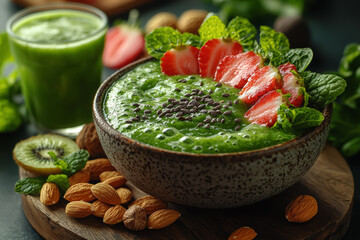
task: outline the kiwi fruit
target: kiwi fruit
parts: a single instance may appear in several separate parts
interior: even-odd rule
[[[66,137],[58,135],[52,134],[44,134],[42,135],[33,136],[27,139],[21,141],[16,144],[13,150],[13,157],[16,163],[23,168],[28,171],[37,175],[45,176],[52,174],[57,174],[61,172],[60,168],[55,165],[53,160],[48,153],[50,151],[54,152],[58,158],[63,158],[67,155],[71,153],[80,150],[76,143],[72,140]]]

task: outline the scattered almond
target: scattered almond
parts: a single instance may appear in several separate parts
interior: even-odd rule
[[[131,230],[135,231],[139,231],[145,229],[147,225],[147,216],[145,210],[140,207],[135,205],[126,210],[123,216],[123,220],[125,227]]]
[[[73,175],[68,179],[69,181],[70,186],[71,186],[78,183],[88,183],[90,180],[90,173],[86,170],[83,169]]]
[[[113,205],[117,205],[121,204],[121,200],[118,194],[114,188],[108,184],[100,182],[91,187],[91,190],[94,196],[99,200],[105,203]]]
[[[90,155],[91,158],[97,158],[106,157],[106,156],[100,142],[94,123],[90,123],[85,125],[84,126],[78,135],[76,139],[76,143],[79,147],[80,149],[84,149],[88,151]]]
[[[147,195],[136,200],[129,205],[129,207],[136,205],[139,206],[145,210],[148,215],[149,215],[158,210],[167,208],[167,203],[161,200],[149,195]]]
[[[317,213],[318,211],[318,207],[317,202],[315,198],[309,195],[300,195],[300,196],[290,202],[288,206],[286,208],[286,218],[289,222],[302,223],[308,221],[314,217]]]
[[[59,189],[56,184],[52,183],[44,183],[42,187],[40,193],[40,201],[47,206],[56,204],[59,200],[60,198],[60,194]]]
[[[148,229],[159,229],[164,228],[168,226],[174,222],[179,218],[181,214],[175,210],[171,209],[163,209],[156,211],[151,214],[148,219],[147,226]]]
[[[126,179],[124,176],[114,176],[116,177],[109,178],[104,181],[104,183],[108,184],[114,188],[117,188],[125,184],[127,180]]]
[[[74,202],[69,202],[66,206],[65,211],[67,215],[76,218],[83,218],[89,216],[93,213],[94,209],[93,205],[90,203],[82,201],[72,201]]]
[[[104,182],[106,179],[118,176],[122,176],[123,175],[119,172],[117,171],[105,171],[103,172],[99,175],[100,181]]]
[[[246,227],[241,227],[234,231],[228,238],[228,240],[235,240],[233,239],[240,240],[250,240],[254,239],[257,235],[257,233],[252,228],[248,227],[244,226]]]
[[[198,30],[206,17],[208,13],[207,11],[203,10],[192,9],[186,11],[181,14],[177,23],[177,27],[180,32],[187,32],[195,34],[198,34]]]
[[[132,193],[129,189],[125,188],[120,188],[115,191],[118,193],[118,194],[121,200],[121,203],[119,204],[124,204],[129,202],[132,198]]]
[[[176,15],[173,14],[168,12],[161,12],[156,14],[147,21],[145,29],[148,34],[150,32],[157,28],[162,27],[171,27],[175,29],[177,28],[177,19]]]
[[[113,225],[121,222],[122,220],[123,222],[123,216],[126,210],[123,206],[119,205],[117,205],[112,207],[111,207],[106,211],[104,216],[103,218],[103,222],[109,225]]]
[[[112,205],[109,205],[100,201],[101,200],[96,200],[96,201],[92,203],[92,204],[94,208],[93,215],[97,217],[104,217],[105,213],[111,206]]]
[[[100,159],[91,160],[87,161],[86,165],[84,169],[89,171],[90,175],[90,180],[92,181],[96,181],[100,180],[99,176],[102,172],[107,171],[114,171],[116,170],[111,164],[109,160],[105,158],[98,158]]]
[[[64,198],[68,201],[82,201],[89,202],[95,200],[95,196],[93,194],[91,190],[91,187],[95,185],[88,183],[78,183],[71,186],[70,187],[66,192],[64,196]]]

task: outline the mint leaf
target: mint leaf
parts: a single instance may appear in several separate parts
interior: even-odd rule
[[[308,71],[304,72],[299,75],[304,79],[305,87],[307,91],[310,96],[309,103],[321,109],[328,104],[332,102],[342,93],[343,93],[346,87],[346,81],[342,78],[338,76],[331,74],[323,74],[315,73]]]
[[[68,176],[72,175],[77,172],[84,168],[88,159],[90,155],[87,151],[82,149],[82,150],[77,151],[70,154],[64,157],[64,162],[67,164],[68,168],[62,172],[68,175]]]
[[[289,132],[290,131],[296,131],[317,126],[321,124],[324,118],[321,112],[315,109],[307,107],[297,108],[289,108],[284,104],[279,107],[278,113],[278,118],[276,124],[273,126],[276,128],[281,128],[285,131]]]
[[[34,178],[24,178],[17,181],[15,185],[15,192],[26,195],[30,194],[34,195],[39,194],[43,184],[46,182],[46,177],[38,177]]]
[[[68,167],[67,163],[63,160],[58,158],[56,154],[53,152],[52,151],[48,152],[48,153],[53,160],[54,160],[54,164],[59,168],[60,168],[62,172],[67,170],[68,168]]]
[[[305,71],[305,70],[311,62],[313,58],[313,51],[309,48],[297,48],[295,49],[291,49],[286,53],[286,57],[290,63],[294,64],[296,66],[297,72],[301,72]]]
[[[200,47],[200,40],[199,36],[190,33],[186,33],[182,34],[178,31],[170,27],[162,27],[156,29],[150,33],[145,36],[145,42],[146,40],[145,46],[148,53],[152,56],[157,59],[161,59],[161,58],[166,51],[170,50],[179,46],[186,45],[190,45],[196,47]]]
[[[68,177],[67,175],[63,174],[59,174],[55,175],[49,175],[46,181],[47,182],[55,183],[64,194],[70,186],[69,184]]]
[[[243,48],[248,50],[252,50],[254,47],[255,40],[257,31],[253,24],[250,23],[248,19],[243,18],[239,17],[236,17],[230,21],[226,29],[227,34],[231,39],[239,41]]]
[[[222,38],[226,33],[226,27],[224,23],[220,20],[220,18],[215,15],[210,17],[205,21],[203,23],[200,27],[198,31],[200,36],[201,41],[203,44],[207,42],[209,40]]]
[[[285,55],[290,49],[290,45],[289,42],[287,38],[283,33],[277,32],[271,28],[267,26],[261,26],[260,31],[260,44],[262,51],[261,53],[264,57],[269,59],[271,64],[276,67],[279,66],[282,62],[283,64],[286,58]]]

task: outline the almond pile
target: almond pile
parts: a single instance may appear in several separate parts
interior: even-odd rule
[[[69,180],[70,187],[65,193],[63,198],[70,202],[66,206],[65,211],[68,216],[75,218],[83,218],[91,215],[102,218],[104,223],[110,225],[114,225],[123,222],[126,228],[135,231],[139,231],[146,228],[151,229],[158,229],[166,227],[173,223],[180,217],[180,213],[171,209],[167,209],[168,205],[167,203],[151,196],[144,196],[130,203],[133,198],[131,190],[124,186],[127,180],[121,173],[117,172],[108,159],[103,158],[93,160],[89,160],[84,169],[71,176]],[[41,192],[40,200],[46,205],[52,205],[58,202],[60,197],[59,191],[56,185],[52,183],[45,183]]]

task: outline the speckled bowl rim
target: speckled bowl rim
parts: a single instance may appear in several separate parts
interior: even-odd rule
[[[237,157],[233,160],[238,161],[239,158],[243,157],[245,158],[250,157],[254,159],[266,155],[270,155],[275,152],[283,151],[289,148],[304,144],[304,143],[312,138],[316,135],[325,130],[328,125],[329,125],[332,113],[332,103],[326,106],[323,111],[324,119],[320,126],[319,126],[302,136],[298,137],[286,142],[255,150],[237,152],[225,153],[205,154],[182,152],[173,151],[152,146],[148,144],[140,142],[123,135],[109,124],[104,115],[102,108],[104,99],[108,90],[119,78],[139,65],[154,59],[153,57],[145,57],[126,66],[108,77],[101,85],[97,91],[93,103],[93,117],[98,126],[104,131],[117,139],[126,141],[130,144],[134,144],[140,150],[150,150],[158,153],[165,154],[176,157],[183,156],[182,161],[187,161],[191,162],[211,157],[212,158],[225,158],[229,161],[228,157]],[[178,158],[173,158],[176,159],[178,162]]]

